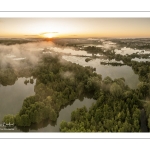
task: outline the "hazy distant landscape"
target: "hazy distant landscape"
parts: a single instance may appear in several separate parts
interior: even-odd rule
[[[28,19],[28,23],[25,19],[2,19],[0,24],[3,28],[0,40],[0,132],[150,132],[150,48],[149,27],[142,22],[147,30],[146,34],[141,28],[141,21],[137,19],[127,19],[131,23],[130,27],[125,19],[116,20],[110,19],[104,19],[103,22],[98,20],[66,19],[66,23],[63,19],[52,19],[50,23],[49,20]],[[36,23],[36,28],[30,27],[34,23]],[[120,24],[125,28],[118,29]],[[7,26],[12,22],[12,28]],[[114,23],[110,28],[109,22]],[[46,32],[43,31],[48,31],[49,26],[52,31]],[[124,30],[130,28],[128,32],[124,32]],[[21,31],[17,26],[23,27]],[[134,31],[134,25],[138,26]],[[135,30],[141,29],[139,33]],[[110,37],[107,35],[110,30]],[[81,33],[81,28],[85,32]],[[27,31],[28,28],[28,33],[22,33]],[[113,27],[114,31],[111,31]]]

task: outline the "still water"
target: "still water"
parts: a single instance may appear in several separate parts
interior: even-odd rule
[[[125,55],[127,54],[130,55],[134,53],[141,54],[150,54],[150,51],[146,50],[140,50],[126,47],[121,48],[120,50],[116,49],[114,50],[116,54]]]
[[[14,115],[18,113],[22,106],[24,99],[29,96],[34,95],[34,86],[36,81],[34,78],[34,83],[32,84],[28,83],[27,85],[25,84],[24,83],[25,80],[30,78],[26,78],[25,77],[21,78],[17,78],[19,79],[14,83],[16,84],[9,86],[11,85],[5,86],[0,85],[0,123],[2,123],[2,120],[5,115],[10,114],[14,114]]]
[[[90,66],[96,68],[96,73],[101,74],[103,79],[107,76],[111,77],[113,79],[117,78],[121,78],[121,77],[125,78],[125,81],[127,85],[131,88],[136,88],[138,83],[139,83],[138,75],[137,75],[133,72],[132,68],[126,65],[122,66],[116,66],[106,65],[102,65],[99,63],[105,61],[101,59],[94,59],[88,62],[85,61],[86,58],[85,57],[69,56],[63,56],[63,60],[64,59],[71,62],[81,65],[85,67],[86,66]]]
[[[71,115],[72,111],[74,111],[78,108],[80,108],[86,106],[88,110],[90,106],[96,102],[96,100],[88,98],[85,98],[81,101],[78,99],[73,102],[73,104],[69,105],[62,109],[61,110],[59,113],[59,118],[58,116],[56,125],[53,125],[49,124],[45,127],[40,126],[42,127],[41,128],[37,127],[40,129],[31,129],[28,131],[33,132],[38,132],[36,131],[41,132],[59,132],[59,130],[60,124],[63,120],[69,122],[67,121],[71,121]]]
[[[92,60],[88,62],[85,61],[86,57],[79,57],[82,56],[92,56],[92,54],[90,54],[85,51],[83,51],[79,50],[79,51],[69,48],[64,48],[63,50],[60,48],[54,47],[53,46],[52,51],[59,52],[68,53],[72,55],[80,55],[78,56],[65,56],[64,54],[63,59],[64,59],[83,66],[90,66],[96,68],[97,73],[102,75],[102,79],[109,75],[112,79],[124,77],[127,85],[131,88],[136,88],[138,83],[139,83],[138,76],[133,71],[131,67],[124,65],[125,66],[121,66],[101,65],[100,62],[104,62],[105,60],[98,58]],[[18,78],[14,85],[8,86],[0,86],[0,122],[2,122],[2,119],[5,115],[10,114],[14,114],[18,113],[22,106],[23,102],[23,100],[27,97],[35,94],[34,91],[35,79],[33,84],[27,83],[29,84],[25,85],[24,82],[26,78]],[[29,129],[26,129],[26,131],[33,132],[59,132],[59,130],[60,124],[62,120],[69,121],[70,121],[71,117],[71,112],[75,110],[84,106],[88,108],[93,104],[91,103],[95,103],[95,100],[87,98],[85,98],[81,101],[77,99],[71,104],[62,109],[59,113],[59,116],[55,125],[48,123],[47,122]],[[17,132],[24,131],[24,129],[17,129],[15,126],[14,132]]]
[[[27,85],[25,84],[24,83],[25,80],[29,78],[18,78],[14,85],[8,86],[0,86],[0,125],[2,122],[2,120],[5,115],[10,114],[14,114],[14,115],[18,113],[22,106],[24,99],[27,98],[27,97],[35,94],[34,91],[34,87],[36,82],[35,78],[33,84],[28,83]],[[23,128],[19,129],[15,127],[13,130],[1,130],[0,132],[20,132],[24,131],[31,132],[59,132],[59,130],[60,124],[62,120],[69,121],[70,121],[71,117],[71,112],[75,110],[84,106],[86,106],[88,109],[93,103],[97,102],[93,99],[87,98],[85,98],[81,101],[78,99],[76,100],[71,104],[61,109],[60,113],[59,111],[59,116],[55,125],[47,123],[33,126],[32,125],[31,129],[27,128],[25,129]]]
[[[53,47],[52,51],[53,50],[55,52],[60,52],[72,54],[69,56],[64,55],[63,58],[64,59],[73,63],[75,63],[81,65],[85,67],[86,66],[90,66],[96,68],[96,73],[101,74],[103,79],[107,76],[110,76],[112,79],[119,78],[123,77],[124,78],[127,85],[131,88],[136,88],[139,82],[138,75],[137,75],[133,72],[132,68],[126,65],[122,66],[117,66],[105,65],[101,65],[100,62],[105,62],[107,61],[100,58],[94,59],[88,62],[85,61],[86,58],[84,57],[79,57],[82,56],[87,56],[91,57],[92,55],[83,50],[76,50],[72,48],[66,48],[62,49],[62,48]],[[116,53],[123,54],[123,55],[127,54],[131,54],[137,52],[146,53],[146,51],[136,50],[129,48],[123,48],[120,50],[115,50]],[[108,44],[110,46],[112,45],[107,43],[105,44]],[[119,63],[123,63],[121,60]],[[71,56],[72,55],[77,55],[75,56]],[[99,56],[99,54],[96,55]],[[116,61],[111,61],[114,62]],[[111,62],[110,60],[109,62]]]
[[[88,98],[84,98],[81,102],[79,99],[76,99],[72,104],[65,106],[67,107],[62,108],[60,112],[59,111],[59,116],[58,116],[56,124],[51,123],[47,121],[45,121],[37,125],[38,124],[34,125],[33,124],[30,128],[28,127],[24,127],[26,128],[22,127],[20,128],[14,127],[13,130],[9,131],[11,130],[4,130],[0,132],[60,132],[59,127],[60,129],[60,124],[63,120],[69,122],[67,121],[71,121],[71,115],[72,111],[74,111],[78,108],[80,108],[86,106],[88,110],[90,107],[91,106],[96,102],[96,100]]]

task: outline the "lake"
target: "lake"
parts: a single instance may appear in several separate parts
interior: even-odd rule
[[[134,73],[134,72],[131,67],[127,66],[128,65],[120,66],[102,65],[101,66],[100,62],[118,62],[114,60],[105,60],[101,58],[97,58],[87,62],[85,61],[86,57],[80,57],[82,56],[86,56],[90,57],[93,55],[83,50],[76,50],[72,48],[64,48],[52,47],[52,51],[57,52],[62,52],[68,54],[72,54],[68,56],[68,55],[63,54],[62,58],[73,63],[75,63],[81,65],[85,67],[86,66],[90,66],[96,68],[96,73],[101,74],[103,79],[104,78],[107,76],[109,76],[113,79],[117,78],[121,78],[121,77],[125,78],[125,82],[130,88],[135,89],[137,86],[139,82],[138,75]],[[115,52],[121,54],[122,50],[124,55],[127,54],[131,54],[135,52],[141,52],[140,50],[136,50],[128,48],[125,47],[120,50],[115,50]],[[98,54],[97,54],[96,56],[103,56]],[[111,46],[111,44],[107,43],[105,44],[107,44]],[[119,61],[119,63],[124,63],[121,61]],[[142,51],[145,52],[147,51]],[[77,56],[72,56],[75,55]],[[85,43],[84,45],[86,45]]]
[[[20,110],[22,106],[24,99],[30,96],[35,94],[34,90],[35,82],[36,84],[36,79],[34,79],[34,83],[32,84],[28,83],[27,85],[23,83],[26,79],[28,80],[31,78],[27,78],[23,77],[24,78],[18,78],[14,85],[12,85],[4,86],[0,85],[0,125],[2,122],[2,120],[5,115],[12,114],[17,114]],[[23,129],[25,128],[17,129],[19,128],[15,127],[14,130],[1,130],[0,132],[20,132],[24,131],[37,132],[59,132],[59,127],[62,120],[69,121],[71,121],[71,112],[75,110],[84,106],[86,106],[88,109],[93,103],[97,102],[93,99],[87,98],[84,98],[81,102],[79,99],[75,100],[72,104],[68,105],[60,110],[56,125],[50,124],[47,121],[45,124],[35,125],[32,126],[31,129],[27,128]]]
[[[24,99],[28,97],[29,96],[34,95],[34,88],[36,81],[36,79],[34,79],[34,83],[32,84],[28,83],[26,86],[24,83],[24,81],[30,78],[26,78],[24,77],[22,78],[18,78],[14,85],[12,85],[4,86],[0,85],[0,123],[2,123],[2,120],[5,115],[10,114],[14,114],[14,115],[18,113],[22,106]]]
[[[121,48],[120,50],[116,49],[114,50],[116,54],[125,55],[127,54],[130,55],[134,53],[141,54],[150,54],[150,51],[146,50],[140,50],[126,47]]]
[[[59,129],[61,121],[71,121],[71,115],[72,111],[76,110],[77,108],[81,108],[85,106],[86,106],[88,110],[92,104],[93,104],[97,101],[96,100],[84,97],[84,99],[82,100],[76,99],[72,104],[68,105],[60,110],[59,115],[57,119],[57,120],[56,124],[49,123],[47,120],[37,125],[35,125],[33,124],[30,128],[29,130],[29,127],[25,127],[25,128],[23,127],[19,128],[15,127],[14,130],[5,130],[2,132],[11,132],[9,131],[14,132],[60,132]],[[10,109],[10,105],[6,108]]]
[[[85,106],[86,106],[88,110],[90,106],[96,102],[96,100],[88,98],[85,98],[81,101],[78,99],[75,100],[71,105],[67,105],[65,108],[61,109],[59,113],[59,118],[58,116],[56,125],[53,125],[49,124],[45,127],[43,127],[41,126],[40,128],[37,126],[39,128],[38,130],[32,129],[28,130],[31,132],[38,132],[36,131],[41,132],[59,132],[60,123],[64,120],[65,121],[71,121],[71,115],[72,111],[76,110],[77,108],[81,108]]]
[[[103,65],[99,62],[108,62],[108,60],[104,60],[100,58],[93,59],[87,62],[84,60],[88,57],[90,57],[93,55],[84,51],[80,50],[76,50],[72,48],[67,48],[51,47],[51,52],[62,52],[63,54],[62,58],[73,63],[75,63],[85,67],[86,66],[90,66],[96,68],[96,73],[101,74],[103,79],[107,76],[110,76],[112,79],[124,77],[125,79],[126,84],[131,88],[136,88],[138,83],[139,83],[138,76],[133,72],[132,68],[126,65],[122,66]],[[29,96],[34,95],[34,87],[36,82],[35,78],[33,84],[28,83],[26,86],[23,82],[27,79],[23,77],[24,78],[18,78],[14,85],[8,86],[0,86],[0,123],[1,123],[4,116],[8,114],[14,114],[18,113],[22,106],[23,102],[23,100]],[[47,121],[40,123],[42,124],[36,125],[32,125],[29,130],[29,128],[23,128],[19,129],[15,127],[16,128],[12,131],[15,132],[25,131],[34,132],[59,132],[59,130],[60,124],[62,120],[69,121],[70,121],[71,117],[71,112],[75,110],[84,106],[88,108],[94,103],[97,102],[93,99],[87,98],[85,98],[81,101],[77,99],[72,104],[68,105],[60,110],[58,119],[56,124],[50,123]],[[15,55],[9,55],[8,57],[12,59],[16,59]],[[25,57],[19,58],[17,58],[17,60],[23,59]],[[68,56],[63,53],[70,54],[72,54]],[[111,62],[116,62],[115,60],[111,60]],[[87,56],[85,57],[80,57],[82,56]],[[76,55],[77,56],[72,56],[72,55]],[[96,56],[100,56],[99,54]],[[119,62],[122,63],[122,61]]]
[[[75,63],[81,65],[85,67],[86,66],[90,66],[96,68],[96,73],[101,74],[103,79],[107,76],[111,77],[113,79],[117,78],[121,78],[121,77],[125,78],[125,82],[129,87],[134,89],[135,88],[136,88],[138,83],[139,83],[138,75],[137,75],[133,72],[132,68],[126,65],[122,66],[116,66],[106,65],[102,65],[99,63],[104,61],[104,60],[97,58],[92,60],[88,62],[85,61],[86,58],[85,57],[69,56],[63,56],[63,60],[64,59],[73,63]]]

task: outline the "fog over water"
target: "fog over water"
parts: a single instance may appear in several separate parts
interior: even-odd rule
[[[64,59],[71,62],[78,64],[79,64],[85,67],[86,66],[90,66],[96,68],[96,73],[101,74],[103,79],[107,76],[110,76],[112,79],[124,77],[125,79],[126,84],[131,88],[136,88],[138,83],[139,83],[138,76],[139,75],[137,75],[133,72],[132,68],[126,65],[124,66],[116,66],[106,65],[102,65],[99,63],[104,61],[99,59],[94,59],[88,62],[85,61],[85,57],[69,56],[63,56]]]
[[[134,53],[141,54],[150,54],[150,51],[142,50],[135,49],[131,48],[124,47],[124,48],[119,49],[121,50],[116,49],[114,50],[116,54],[125,55],[127,54],[130,55]]]
[[[35,42],[31,43],[23,44],[7,45],[4,45],[0,44],[0,62],[1,66],[5,67],[11,60],[16,60],[10,63],[14,63],[13,64],[15,68],[15,65],[19,66],[15,61],[24,60],[24,59],[28,59],[34,66],[35,63],[36,65],[39,59],[37,55],[36,57],[36,52],[40,52],[41,51],[46,47],[51,47],[49,46],[53,47],[54,45],[54,43],[50,42]]]
[[[63,47],[55,45],[53,42],[33,42],[35,43],[20,44],[10,45],[8,46],[4,45],[0,45],[0,64],[3,69],[10,63],[14,68],[21,65],[21,61],[28,60],[32,65],[36,65],[39,60],[39,55],[45,54],[51,54],[51,56],[54,52],[61,53],[63,59],[78,64],[82,66],[90,66],[96,69],[96,73],[101,74],[103,79],[107,76],[110,76],[112,79],[124,77],[127,85],[131,88],[136,88],[139,81],[138,76],[133,72],[132,68],[126,65],[122,66],[103,65],[99,62],[116,62],[116,60],[108,60],[100,58],[96,58],[91,60],[87,62],[84,60],[88,57],[92,58],[92,54],[80,49],[71,47]],[[18,78],[14,85],[8,86],[4,86],[0,85],[0,124],[4,116],[8,114],[14,114],[18,113],[22,106],[23,100],[29,96],[34,95],[34,87],[36,83],[36,78],[33,84],[28,83],[27,85],[23,82],[27,79],[24,77]],[[45,127],[41,128],[37,130],[31,130],[29,131],[52,132],[59,132],[59,125],[62,120],[69,121],[71,116],[71,112],[77,108],[81,108],[81,107],[85,106],[89,108],[95,100],[87,98],[84,98],[83,101],[75,100],[72,105],[68,105],[59,112],[59,116],[57,122],[55,126],[50,125],[50,124]],[[121,50],[115,50],[116,53],[124,54],[132,54],[132,50],[132,49],[125,48]],[[115,43],[107,42],[102,45],[100,44],[96,47],[105,47],[105,49],[112,47],[116,47]],[[61,75],[65,78],[72,75],[69,71]],[[102,56],[104,55],[97,54],[94,56]],[[19,130],[15,128],[15,131],[21,131]],[[135,52],[140,52],[138,51],[133,50]],[[86,43],[85,46],[89,46]],[[42,51],[46,49],[48,51]],[[123,63],[121,60],[119,63]]]

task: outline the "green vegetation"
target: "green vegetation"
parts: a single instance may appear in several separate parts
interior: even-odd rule
[[[136,39],[112,39],[111,41],[116,43],[118,46],[119,47],[127,47],[141,49],[139,50],[148,49],[149,50],[150,49],[150,45],[149,40],[148,38],[138,38]]]
[[[142,62],[132,61],[132,59],[136,57],[139,58],[149,58],[149,54],[136,54],[136,53],[129,55],[124,55],[124,56],[119,54],[115,54],[113,50],[111,50],[105,51],[98,47],[94,47],[88,47],[84,49],[87,51],[93,52],[97,50],[97,53],[105,55],[109,60],[115,59],[117,61],[122,61],[123,63],[123,64],[111,62],[105,63],[107,62],[102,62],[100,63],[104,65],[108,64],[113,66],[122,65],[127,65],[131,67],[135,73],[139,75],[139,79],[141,83],[138,86],[137,92],[139,96],[139,98],[144,99],[147,97],[150,97],[150,62],[146,61],[147,62]]]
[[[21,44],[25,44],[31,42],[35,42],[35,39],[30,40],[32,39],[23,39],[19,38],[21,39],[0,39],[0,44],[7,45]],[[36,40],[37,40],[37,39],[36,38]]]
[[[117,66],[121,66],[126,65],[121,63],[115,62],[99,62],[103,65],[108,65]]]
[[[95,54],[102,53],[103,53],[103,52],[102,48],[94,46],[90,46],[86,47],[83,49],[89,53]]]
[[[131,90],[126,86],[125,87],[124,79],[116,79],[113,81],[108,77],[104,79],[100,89],[95,98],[97,99],[96,104],[90,107],[89,112],[86,107],[84,107],[72,112],[71,117],[71,122],[68,122],[62,121],[60,127],[60,131],[65,132],[139,132],[140,130],[140,115],[141,111],[140,110],[142,106],[141,102],[139,101],[137,95],[133,93],[135,91]]]
[[[56,121],[57,117],[57,115],[51,105],[52,105],[52,100],[50,96],[45,99],[42,101],[38,101],[36,96],[31,96],[27,98],[24,101],[23,106],[19,113],[19,114],[16,115],[15,120],[15,124],[18,126],[30,126],[32,122],[33,123],[39,123],[43,120],[46,119],[50,119],[52,121]]]
[[[8,115],[3,118],[3,122],[5,122],[6,124],[10,124],[8,123],[13,124],[15,121],[15,116],[10,114]]]
[[[13,85],[17,79],[17,76],[14,71],[12,67],[8,67],[8,68],[3,69],[5,68],[1,69],[0,67],[0,84],[2,84],[4,86],[9,85]]]
[[[7,62],[3,62],[3,59],[1,60],[0,58],[0,85],[6,86],[9,85],[13,85],[19,77],[28,77],[32,76],[33,71],[35,67],[36,66],[29,61],[31,60],[25,59],[27,60],[22,60],[16,63],[13,60],[6,58],[4,60],[5,61]],[[30,79],[30,81],[31,85],[33,83],[32,79]],[[29,81],[25,81],[25,83],[26,85]]]
[[[62,107],[67,105],[76,99],[88,94],[92,95],[93,98],[97,100],[96,104],[91,107],[88,111],[85,107],[76,111],[72,113],[71,121],[70,123],[62,122],[60,127],[60,131],[85,132],[85,131],[90,132],[92,131],[97,132],[140,132],[140,109],[142,108],[142,104],[140,100],[147,96],[148,90],[148,85],[144,83],[139,84],[138,89],[132,90],[125,84],[125,80],[122,78],[113,80],[109,77],[106,77],[103,81],[101,75],[93,73],[94,69],[90,67],[83,67],[79,65],[65,61],[58,55],[48,55],[43,55],[39,63],[32,72],[32,74],[36,79],[35,92],[35,96],[30,96],[24,100],[22,108],[19,112],[15,117],[14,121],[16,126],[22,127],[31,126],[31,124],[36,123],[38,124],[45,120],[49,120],[53,122],[56,122],[59,112]]]
[[[85,50],[90,53],[96,54],[98,53],[108,57],[109,60],[114,59],[118,61],[122,60],[124,64],[132,67],[135,73],[139,75],[140,82],[136,89],[130,89],[125,83],[124,78],[121,78],[113,80],[109,77],[102,79],[101,75],[94,73],[95,68],[87,67],[83,67],[74,63],[67,62],[61,58],[61,56],[53,53],[40,56],[40,62],[35,66],[31,65],[30,61],[27,60],[21,63],[20,67],[15,70],[11,65],[4,68],[0,67],[0,84],[5,85],[13,84],[19,76],[23,76],[24,72],[26,76],[32,76],[36,78],[35,95],[27,98],[24,101],[21,109],[16,116],[6,115],[2,121],[13,123],[19,127],[29,127],[33,124],[39,124],[47,120],[56,123],[59,112],[63,107],[71,103],[76,99],[82,99],[83,96],[90,96],[96,100],[95,104],[91,106],[89,110],[85,107],[73,111],[71,115],[71,122],[62,121],[60,127],[60,131],[65,132],[140,132],[141,119],[140,118],[142,108],[146,109],[147,124],[150,130],[150,105],[148,102],[144,103],[143,102],[150,97],[150,62],[140,62],[132,61],[132,58],[137,57],[137,54],[123,56],[118,54],[116,55],[113,50],[105,51],[97,47],[86,47]],[[33,83],[33,79],[25,80],[24,84]],[[138,57],[149,57],[146,55],[138,55]],[[112,65],[118,65],[118,63],[109,63]],[[87,63],[92,58],[87,58]]]
[[[85,61],[88,62],[93,59],[91,58],[86,58]]]
[[[150,132],[150,101],[146,101],[146,103],[144,105],[146,113],[147,123],[149,130]]]
[[[97,73],[93,73],[93,68],[89,67],[85,67],[85,68],[75,64],[73,64],[63,60],[59,55],[46,55],[41,58],[41,60],[39,64],[36,68],[33,73],[33,75],[36,79],[35,92],[35,96],[33,96],[29,97],[24,100],[22,108],[16,116],[15,119],[15,124],[18,126],[29,126],[33,123],[39,123],[44,120],[48,119],[51,121],[56,122],[58,115],[59,112],[62,107],[67,105],[71,102],[78,98],[82,97],[82,95],[88,92],[92,93],[99,89],[99,85],[101,81],[101,76],[96,74]],[[25,81],[28,82],[30,81]]]
[[[128,87],[124,92],[125,86],[122,82],[115,83],[112,79],[108,77],[103,81],[101,91],[101,96],[96,96],[97,100],[96,104],[91,107],[88,112],[85,107],[72,112],[71,118],[71,122],[67,122],[63,121],[61,124],[60,129],[63,132],[93,132],[91,131],[98,132],[140,132],[140,110],[143,106],[146,111],[149,130],[150,128],[150,104],[148,103],[144,104],[138,101],[143,101],[147,99],[150,100],[150,62],[140,62],[132,61],[131,59],[136,57],[139,58],[147,58],[150,56],[147,54],[143,54],[139,55],[137,54],[127,55],[123,56],[118,54],[117,55],[112,51],[105,51],[100,48],[94,47],[87,47],[85,50],[89,52],[98,53],[103,54],[109,58],[109,60],[114,59],[118,61],[122,60],[124,64],[132,67],[135,73],[139,75],[140,82],[136,90],[130,90]],[[115,110],[113,106],[117,106],[118,113]],[[120,119],[117,119],[117,113],[120,117],[121,115]],[[113,63],[109,63],[107,64],[117,65]],[[124,85],[124,88],[123,88],[119,85]],[[100,91],[96,94],[99,95]],[[105,65],[107,63],[101,63]],[[99,120],[97,119],[99,115]],[[102,113],[100,116],[100,112]]]

